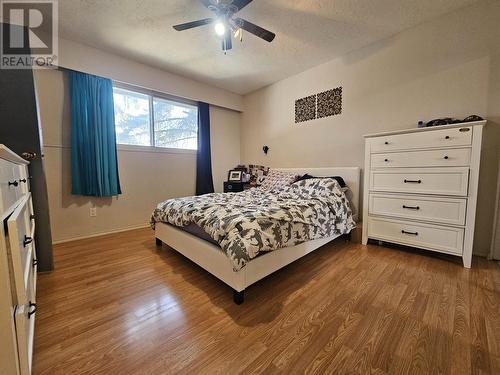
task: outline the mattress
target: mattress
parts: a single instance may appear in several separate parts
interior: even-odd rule
[[[214,239],[206,232],[199,226],[193,223],[190,223],[189,225],[177,227],[176,225],[175,227],[193,235],[198,238],[209,242],[218,246],[220,246],[219,245],[215,239]]]

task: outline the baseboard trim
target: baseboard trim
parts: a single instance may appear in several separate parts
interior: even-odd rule
[[[144,224],[142,225],[133,226],[112,230],[110,231],[98,232],[85,235],[61,239],[53,241],[52,244],[54,245],[75,241],[80,240],[102,236],[112,234],[124,232],[136,229],[141,229],[149,227],[149,224]]]

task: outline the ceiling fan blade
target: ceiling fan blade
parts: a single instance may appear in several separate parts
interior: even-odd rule
[[[208,18],[200,20],[199,20],[173,26],[174,30],[181,31],[189,29],[206,25],[210,24],[214,22],[214,18]]]
[[[223,50],[226,51],[232,49],[232,34],[230,30],[227,30],[224,36],[223,43]]]
[[[236,6],[238,9],[239,12],[241,10],[245,7],[254,0],[233,0],[232,5]]]
[[[276,35],[273,33],[261,27],[250,22],[240,18],[236,18],[235,20],[237,24],[239,24],[241,28],[252,34],[256,35],[256,36],[265,40],[268,42],[272,42],[274,39]]]

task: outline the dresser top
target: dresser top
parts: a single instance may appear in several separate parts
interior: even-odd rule
[[[488,120],[481,120],[483,121],[468,122],[453,124],[436,126],[430,127],[418,128],[414,128],[399,130],[390,131],[377,133],[367,134],[363,136],[366,138],[368,138],[400,134],[415,133],[433,131],[440,130],[458,128],[470,126],[484,126]]]
[[[22,158],[12,151],[9,148],[2,144],[0,144],[0,159],[3,159],[17,164],[21,164],[25,165],[29,164],[29,162]]]

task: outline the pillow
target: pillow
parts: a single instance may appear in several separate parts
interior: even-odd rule
[[[250,164],[249,167],[250,180],[249,183],[252,186],[256,186],[261,185],[262,182],[269,172],[269,167],[267,167],[259,165],[254,165]]]
[[[347,186],[343,178],[339,176],[325,177],[317,177],[307,174],[306,174],[302,176],[296,181],[298,181],[316,178],[320,179],[329,178],[336,180],[342,188],[346,188]]]
[[[300,175],[293,173],[275,170],[270,170],[268,174],[263,181],[260,187],[265,190],[271,190],[278,189],[283,187],[288,186],[295,182]]]

